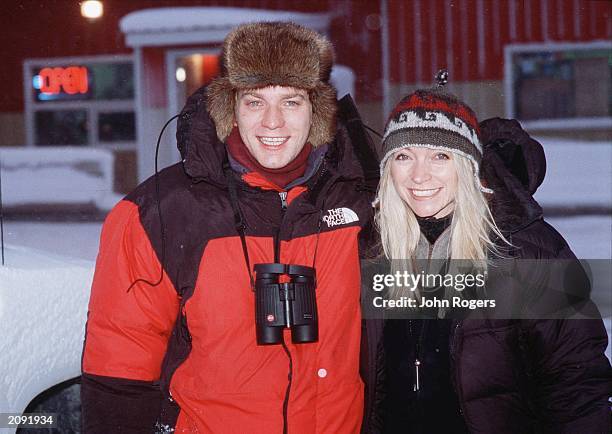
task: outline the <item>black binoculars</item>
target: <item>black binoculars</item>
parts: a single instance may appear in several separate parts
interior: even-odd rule
[[[292,343],[301,343],[316,342],[318,338],[318,317],[315,291],[316,287],[316,273],[313,267],[276,263],[265,263],[263,264],[255,264],[254,269],[256,274],[255,287],[255,310],[256,336],[258,345],[280,344],[283,340],[283,332],[284,328],[291,328]],[[278,278],[283,275],[290,277],[290,282],[280,284]]]

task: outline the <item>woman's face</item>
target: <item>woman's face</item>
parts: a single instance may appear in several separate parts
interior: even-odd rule
[[[397,151],[390,158],[390,167],[392,180],[398,194],[417,216],[422,217],[434,216],[440,218],[450,214],[454,208],[454,202],[447,206],[456,196],[458,181],[457,171],[453,160],[454,156],[452,152],[436,149],[421,147],[409,147]]]

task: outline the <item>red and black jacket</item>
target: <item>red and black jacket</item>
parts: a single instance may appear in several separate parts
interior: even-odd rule
[[[205,88],[190,97],[179,118],[177,138],[183,160],[141,184],[113,209],[104,223],[91,296],[83,358],[82,406],[85,432],[149,432],[173,427],[178,432],[280,432],[287,423],[290,432],[358,432],[362,417],[363,385],[359,376],[360,311],[359,302],[359,257],[371,237],[371,201],[377,182],[378,162],[350,98],[340,101],[338,131],[334,142],[312,154],[305,178],[287,190],[288,205],[284,211],[278,191],[253,173],[241,173],[230,168],[224,143],[219,142],[205,107]],[[255,339],[253,295],[228,186],[228,176],[233,177],[250,263],[273,262],[276,236],[280,241],[280,262],[316,267],[320,341],[310,344],[287,344],[292,362],[291,394],[286,395],[289,359],[280,345],[258,346]]]

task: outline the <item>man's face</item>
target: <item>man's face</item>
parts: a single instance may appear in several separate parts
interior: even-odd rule
[[[246,91],[240,91],[237,97],[235,117],[239,132],[243,142],[254,158],[263,166],[270,169],[282,168],[294,160],[303,148],[308,138],[312,119],[312,106],[306,91],[289,87],[275,86]]]

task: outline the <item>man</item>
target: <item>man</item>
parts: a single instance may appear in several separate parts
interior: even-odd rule
[[[111,211],[104,225],[91,295],[83,361],[82,400],[85,433],[147,432],[252,433],[358,433],[362,415],[363,387],[359,374],[360,311],[359,302],[359,248],[370,229],[371,203],[377,163],[352,105],[338,111],[335,92],[329,81],[333,58],[332,45],[318,33],[293,24],[261,23],[240,26],[229,34],[223,45],[221,76],[189,98],[179,118],[177,138],[183,160],[140,185]],[[261,337],[255,326],[256,266],[267,262],[313,267],[316,271],[316,312],[303,315],[308,321],[317,320],[318,332],[294,344],[289,328],[271,345],[257,345]],[[268,313],[262,322],[278,320]]]

